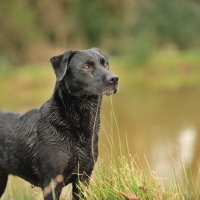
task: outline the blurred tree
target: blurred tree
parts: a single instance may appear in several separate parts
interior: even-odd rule
[[[32,44],[37,40],[40,35],[40,33],[38,29],[37,28],[35,20],[34,11],[29,6],[26,2],[25,0],[19,0],[17,3],[13,0],[9,0],[11,1],[6,1],[1,3],[0,10],[0,25],[1,29],[0,34],[0,47],[1,59],[6,59],[11,62],[25,61],[27,57],[23,54],[26,52],[28,46]]]
[[[73,15],[74,23],[76,24],[76,28],[81,34],[84,38],[88,46],[91,46],[98,45],[103,42],[107,36],[116,38],[121,31],[122,25],[122,20],[124,13],[119,11],[123,10],[123,5],[121,1],[117,0],[118,1],[96,0],[97,1],[89,0],[77,0],[73,1],[73,7],[71,11],[72,17]]]
[[[5,61],[17,64],[29,61],[46,59],[48,57],[40,56],[42,50],[42,56],[50,49],[55,49],[55,47],[61,49],[72,48],[70,49],[85,48],[95,46],[101,47],[108,52],[116,55],[123,54],[145,55],[146,59],[150,55],[148,51],[152,48],[160,48],[167,44],[174,44],[181,49],[194,48],[199,48],[200,42],[200,6],[199,1],[193,0],[154,0],[138,1],[126,0],[122,1],[118,0],[72,0],[60,0],[54,1],[42,0],[19,0],[17,3],[13,0],[1,2],[0,13],[0,24],[1,28],[0,35],[0,55],[1,61]],[[144,56],[138,60],[145,61]]]
[[[197,47],[200,45],[200,13],[200,7],[196,4],[189,0],[147,0],[145,4],[138,0],[138,18],[136,24],[133,28],[133,33],[138,34],[138,35],[143,34],[147,35],[149,33],[154,34],[154,40],[157,44],[161,46],[165,44],[170,43],[177,45],[180,49],[184,49],[188,48]]]

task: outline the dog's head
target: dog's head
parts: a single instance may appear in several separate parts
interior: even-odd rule
[[[75,51],[67,51],[61,55],[52,57],[50,60],[56,75],[57,81],[63,81],[70,94],[75,96],[92,95],[110,95],[118,91],[118,76],[113,73],[109,70],[109,62],[107,57],[105,54],[101,53],[99,49],[93,48],[92,49]]]

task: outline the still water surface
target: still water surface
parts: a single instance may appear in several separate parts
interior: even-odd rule
[[[111,98],[113,98],[114,109],[120,131],[120,136],[123,143],[125,145],[128,137],[129,148],[132,155],[137,155],[142,160],[146,156],[152,170],[157,170],[160,175],[165,177],[168,176],[172,176],[173,171],[172,164],[175,161],[181,158],[191,165],[194,172],[197,165],[197,160],[199,159],[200,143],[200,88],[179,89],[174,91],[145,91],[141,90],[120,92]],[[110,101],[109,97],[104,97],[101,132],[100,135],[100,147],[101,157],[105,156],[108,143],[105,135],[111,132],[107,123],[111,123],[110,115],[111,111]],[[117,139],[117,129],[113,133]]]

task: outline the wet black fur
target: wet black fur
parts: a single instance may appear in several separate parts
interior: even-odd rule
[[[24,114],[18,114],[0,111],[0,198],[4,192],[9,174],[16,175],[28,181],[32,184],[42,188],[45,200],[53,200],[52,192],[44,189],[49,187],[51,181],[54,180],[55,192],[56,198],[59,199],[62,188],[69,183],[73,183],[73,199],[79,199],[77,195],[79,192],[77,186],[78,180],[87,183],[88,179],[92,172],[96,160],[98,156],[98,135],[100,120],[100,110],[103,93],[108,95],[117,92],[118,79],[116,75],[109,71],[106,64],[108,61],[106,56],[97,49],[88,49],[90,50],[72,51],[68,51],[61,55],[53,57],[51,60],[52,65],[57,78],[56,85],[52,97],[39,108],[33,109]],[[89,69],[84,69],[85,64],[89,66]],[[60,175],[61,179],[55,179]]]

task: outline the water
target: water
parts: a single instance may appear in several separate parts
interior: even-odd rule
[[[172,164],[176,163],[181,157],[185,162],[185,166],[190,165],[194,172],[197,165],[197,160],[199,159],[200,141],[200,103],[199,105],[200,97],[200,88],[183,88],[172,91],[148,91],[136,89],[131,91],[125,91],[113,96],[114,109],[120,131],[120,137],[123,143],[126,147],[126,141],[128,140],[130,152],[132,155],[136,155],[142,160],[145,155],[153,171],[157,169],[157,172],[162,176],[172,176],[173,172]],[[112,123],[110,117],[111,110],[109,97],[104,98],[102,122],[102,127],[100,135],[100,150],[103,157],[105,156],[108,146],[106,135],[111,132],[109,127],[107,124]],[[117,138],[117,131],[114,127],[114,138]]]

